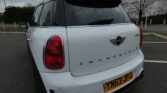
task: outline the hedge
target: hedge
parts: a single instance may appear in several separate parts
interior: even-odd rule
[[[147,24],[150,24],[151,19],[152,20],[152,24],[163,24],[164,23],[164,19],[166,19],[166,25],[167,23],[167,14],[158,14],[160,15],[149,16],[148,19]],[[139,21],[139,25],[142,21],[144,25],[145,23],[146,17],[144,17]]]

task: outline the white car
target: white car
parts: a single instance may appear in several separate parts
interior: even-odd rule
[[[142,78],[144,69],[143,66],[144,56],[141,50],[142,40],[142,30],[130,21],[128,17],[120,5],[121,1],[119,0],[56,0],[50,0],[50,1],[39,4],[36,9],[31,23],[27,30],[26,35],[29,48],[41,78],[41,82],[45,85],[40,89],[45,89],[47,93],[110,93],[118,91],[123,91],[122,89],[140,78]]]

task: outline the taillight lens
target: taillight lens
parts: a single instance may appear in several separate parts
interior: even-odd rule
[[[143,30],[144,29],[140,28],[140,49],[142,47],[143,35]]]
[[[62,41],[60,37],[58,36],[54,36],[50,38],[49,38],[46,44],[46,46],[44,52],[44,56],[45,66],[49,69],[56,69],[54,70],[62,69],[64,66],[64,59],[63,50]]]

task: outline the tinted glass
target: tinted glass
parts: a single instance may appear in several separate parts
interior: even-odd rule
[[[40,23],[38,23],[41,12],[41,11],[43,7],[42,3],[41,5],[37,7],[32,20],[31,23],[31,25],[38,25]]]
[[[54,6],[54,2],[52,1],[50,2],[49,2],[45,4],[43,9],[42,12],[39,23],[39,25],[44,26],[48,26],[52,25],[53,21],[52,20],[53,14],[54,10],[53,12]]]
[[[82,25],[100,25],[107,24],[124,23],[129,23],[130,21],[126,14],[125,13],[121,8],[122,7],[116,6],[118,7],[110,7],[112,8],[106,7],[108,8],[104,7],[105,8],[101,7],[97,7],[97,6],[95,7],[91,6],[93,7],[88,6],[90,7],[76,5],[66,2],[65,3],[67,25],[69,26]]]
[[[53,19],[54,19],[53,25],[56,26],[65,26],[66,25],[65,22],[66,24],[65,19],[66,19],[65,14],[64,3],[63,2],[65,1],[61,0],[56,0],[55,8],[54,13]]]

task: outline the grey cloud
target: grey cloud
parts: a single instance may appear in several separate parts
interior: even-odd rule
[[[28,3],[31,3],[32,5],[36,5],[40,3],[42,0],[6,0],[7,7],[8,6],[20,6],[20,7],[24,6]],[[0,12],[4,12],[5,6],[3,0],[1,0],[0,3]]]

